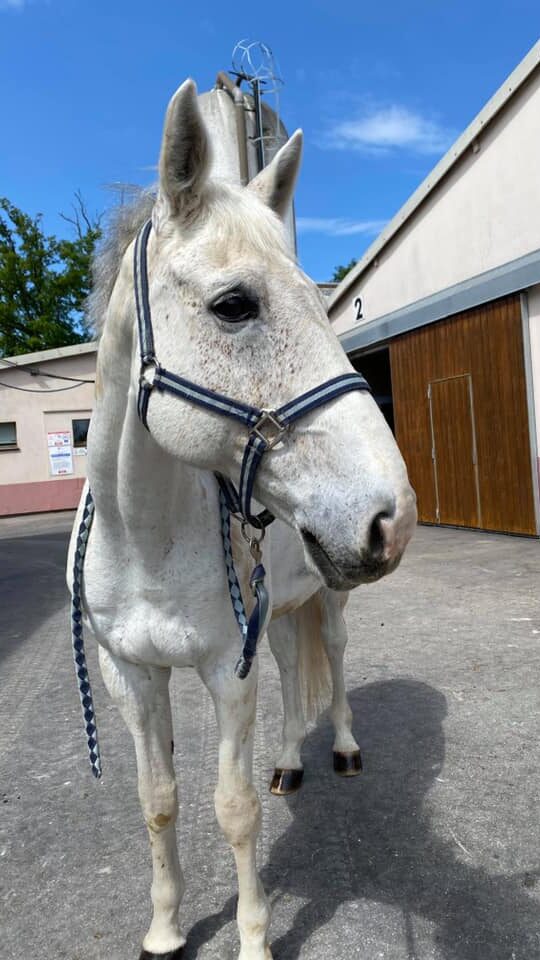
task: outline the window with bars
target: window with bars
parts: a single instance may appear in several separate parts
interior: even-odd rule
[[[72,421],[73,443],[74,447],[87,447],[87,437],[90,421],[89,419],[73,419]]]
[[[9,422],[0,422],[0,450],[18,449],[17,441],[16,422],[11,421]]]

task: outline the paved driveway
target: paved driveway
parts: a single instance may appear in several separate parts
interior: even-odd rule
[[[377,960],[535,960],[540,957],[538,766],[540,599],[540,542],[461,531],[420,528],[401,567],[391,578],[355,592],[347,611],[351,636],[346,675],[366,769],[363,777],[343,782],[331,770],[331,731],[324,717],[305,745],[306,776],[302,792],[287,801],[271,797],[267,789],[280,734],[278,673],[267,651],[263,651],[255,778],[265,807],[259,859],[274,911],[271,933],[275,960]],[[100,684],[94,650],[89,650],[104,766],[104,780],[97,784],[89,773],[71,657],[63,570],[70,516],[0,520],[0,597],[2,616],[0,651],[0,878],[1,953],[4,960],[136,960],[149,912],[149,854],[136,796],[132,743]],[[188,936],[185,960],[232,960],[238,951],[232,857],[215,824],[212,801],[217,743],[211,704],[195,675],[188,671],[175,674],[173,694],[180,799],[179,846],[188,884],[182,912]]]

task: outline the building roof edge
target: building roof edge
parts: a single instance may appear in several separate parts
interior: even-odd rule
[[[63,347],[51,348],[47,350],[26,354],[17,355],[10,357],[0,357],[0,365],[5,364],[4,369],[16,366],[24,366],[28,364],[41,363],[52,360],[75,356],[98,351],[98,341],[92,341],[83,343],[71,345]]]
[[[329,312],[337,304],[350,287],[366,269],[395,235],[414,214],[418,208],[457,162],[478,136],[504,108],[533,73],[540,63],[540,40],[538,40],[441,159],[381,232],[357,263],[349,272],[329,298]]]

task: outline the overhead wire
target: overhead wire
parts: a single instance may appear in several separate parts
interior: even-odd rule
[[[25,392],[41,393],[58,392],[65,390],[71,389],[82,384],[95,384],[95,380],[80,378],[75,378],[46,371],[41,370],[40,368],[24,369],[22,365],[13,362],[4,358],[0,358],[0,362],[5,363],[8,367],[18,369],[27,374],[33,376],[41,376],[54,379],[73,382],[73,387],[55,388],[47,388],[37,389],[20,387],[0,381],[0,385],[9,388]]]
[[[69,386],[60,388],[42,389],[37,389],[21,387],[1,381],[0,382],[0,386],[24,392],[28,392],[40,394],[57,392],[61,392],[77,388],[82,383],[95,383],[95,381],[78,381]]]

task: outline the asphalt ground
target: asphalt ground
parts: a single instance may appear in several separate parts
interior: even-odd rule
[[[269,795],[268,786],[280,738],[281,709],[277,670],[267,649],[262,652],[255,778],[265,811],[259,853],[263,879],[273,905],[271,937],[274,960],[535,960],[540,957],[538,753],[540,602],[540,543],[533,540],[425,527],[419,529],[399,570],[391,578],[355,591],[348,608],[347,680],[366,771],[358,778],[343,781],[331,771],[332,732],[325,716],[309,734],[304,751],[306,771],[302,792],[286,800]],[[0,954],[4,960],[136,960],[149,917],[150,856],[137,798],[134,758],[130,738],[102,686],[91,642],[88,646],[104,766],[103,781],[95,783],[89,770],[71,656],[64,565],[71,515],[0,520],[0,887]],[[172,690],[180,806],[178,842],[188,885],[181,913],[188,940],[184,960],[232,960],[238,952],[235,912],[235,876],[231,854],[216,825],[212,804],[218,743],[210,700],[193,671],[176,671]]]

